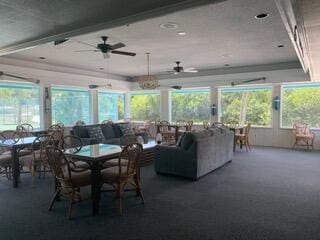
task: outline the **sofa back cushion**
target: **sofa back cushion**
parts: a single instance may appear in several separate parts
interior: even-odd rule
[[[104,141],[105,140],[102,130],[100,126],[93,126],[88,128],[88,131],[90,138],[96,139],[99,143]]]
[[[194,141],[194,139],[192,133],[188,132],[186,132],[183,136],[181,140],[181,146],[184,150],[188,150],[190,146],[191,146]]]
[[[113,124],[112,126],[114,134],[115,139],[116,138],[119,138],[123,136],[122,132],[121,131],[120,126],[117,124]]]
[[[114,130],[112,126],[112,124],[101,124],[101,129],[105,138],[106,139],[110,139],[115,138]]]
[[[73,134],[81,138],[89,138],[89,135],[88,130],[86,126],[73,126]]]

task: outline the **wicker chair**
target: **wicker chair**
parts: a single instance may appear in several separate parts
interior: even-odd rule
[[[64,135],[64,125],[63,127],[59,124],[53,124],[55,125],[51,125],[48,129],[48,133],[53,136],[54,140],[56,145],[61,141]]]
[[[175,132],[173,131],[171,131],[170,123],[168,121],[164,120],[162,120],[158,125],[158,129],[159,133],[161,133],[163,141],[169,143],[174,142],[176,141],[175,136]]]
[[[41,173],[43,173],[43,177],[45,177],[46,172],[50,171],[50,166],[48,165],[48,161],[47,156],[45,150],[47,146],[54,145],[54,139],[52,135],[46,134],[44,135],[38,136],[33,142],[31,148],[31,155],[28,155],[20,157],[20,161],[23,166],[28,168],[30,170],[32,178],[32,185],[34,182],[34,178],[36,174],[37,171],[39,175],[39,179],[41,177]]]
[[[219,122],[215,122],[213,123],[212,123],[211,127],[224,127],[225,125],[223,123]]]
[[[315,135],[311,132],[308,124],[302,123],[295,123],[293,126],[293,131],[295,139],[294,145],[293,147],[294,149],[298,147],[307,147],[308,150],[310,146],[312,150],[313,149],[314,139]]]
[[[91,185],[91,171],[87,169],[79,168],[71,161],[67,159],[62,151],[56,147],[52,146],[46,147],[46,152],[48,160],[49,165],[52,170],[57,182],[56,190],[52,199],[50,202],[48,210],[51,211],[55,202],[60,194],[65,195],[69,200],[69,209],[68,214],[69,220],[72,216],[73,205],[78,202],[82,200],[80,193],[80,188]]]
[[[104,120],[100,123],[103,124],[113,124],[113,121],[109,119],[108,120]]]
[[[122,216],[123,209],[122,206],[122,196],[126,186],[129,184],[135,187],[136,193],[141,199],[144,204],[144,200],[139,176],[139,166],[140,156],[142,152],[142,145],[137,143],[133,143],[128,145],[124,147],[118,159],[118,165],[113,167],[107,168],[101,171],[102,179],[102,183],[108,184],[112,186],[116,192],[118,199],[118,206],[119,212]],[[125,160],[126,164],[122,164]]]
[[[10,180],[12,175],[12,157],[10,149],[4,147],[0,147],[0,174],[5,174],[5,175],[9,181]],[[8,130],[6,131],[0,132],[0,141],[4,143],[4,142],[9,143],[15,143],[19,141],[20,135],[15,131]]]
[[[150,137],[151,135],[150,131],[151,125],[151,121],[147,120],[146,119],[141,127],[140,125],[137,129],[138,132],[144,132],[148,134]]]
[[[75,126],[86,126],[86,123],[84,121],[80,120],[78,120],[75,124]]]
[[[27,137],[32,136],[31,131],[32,133],[33,127],[32,125],[27,123],[22,123],[24,124],[21,124],[16,127],[16,131],[19,133],[21,137]]]
[[[251,127],[251,125],[249,122],[245,128],[244,133],[237,133],[236,131],[235,136],[235,143],[240,143],[241,145],[245,145],[246,149],[246,151],[250,150],[251,152],[251,147],[249,141],[249,135]]]
[[[203,128],[205,129],[209,129],[210,127],[210,123],[207,121],[203,121]]]

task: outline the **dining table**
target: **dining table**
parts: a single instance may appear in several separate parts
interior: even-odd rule
[[[11,152],[12,164],[12,179],[13,187],[16,188],[18,187],[20,180],[20,169],[19,156],[19,152],[23,149],[31,146],[36,138],[37,137],[23,137],[25,138],[14,139],[4,140],[0,141],[0,147],[8,148]]]
[[[75,152],[74,149],[68,149],[64,152],[66,156],[76,160],[86,162],[91,170],[91,187],[92,209],[92,215],[99,215],[99,209],[101,194],[102,183],[101,178],[101,171],[105,162],[112,159],[118,158],[123,148],[118,145],[106,144],[94,144],[92,145],[83,146],[80,150]],[[153,158],[153,152],[157,145],[154,140],[148,143],[143,145],[143,150],[141,158],[145,158],[145,161],[138,167],[146,165],[144,164],[150,161],[150,158]],[[138,169],[138,174],[140,178],[140,169]]]

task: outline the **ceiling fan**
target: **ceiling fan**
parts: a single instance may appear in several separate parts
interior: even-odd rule
[[[88,85],[89,89],[94,89],[104,87],[105,88],[112,89],[112,85],[113,84],[109,83],[104,85],[100,85],[92,84]]]
[[[84,42],[78,41],[79,43],[87,45],[92,47],[95,49],[89,50],[84,50],[74,51],[77,52],[87,52],[91,51],[96,52],[100,52],[102,53],[104,58],[108,58],[110,57],[110,53],[115,54],[130,56],[135,56],[136,54],[137,53],[121,51],[115,50],[126,46],[122,43],[117,43],[113,45],[108,44],[105,42],[109,39],[108,38],[107,36],[102,36],[101,38],[103,42],[104,43],[97,44],[97,46],[92,45]]]
[[[259,78],[247,80],[236,82],[231,82],[231,86],[241,85],[244,84],[254,82],[261,81],[265,81],[266,79],[266,77],[262,77],[260,78]]]
[[[193,67],[184,69],[180,64],[181,63],[180,61],[176,61],[176,65],[173,69],[173,71],[169,71],[169,73],[171,73],[178,74],[183,72],[188,73],[194,73],[198,72],[198,70],[194,68]]]
[[[36,79],[23,77],[11,74],[5,73],[1,71],[0,72],[0,80],[5,80],[7,79],[3,79],[3,75],[4,76],[17,79],[18,80],[19,80],[32,83],[37,84],[41,83],[40,82],[40,80]]]

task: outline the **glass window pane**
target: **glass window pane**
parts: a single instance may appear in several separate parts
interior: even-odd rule
[[[236,121],[242,124],[250,123],[255,126],[272,126],[272,87],[242,87],[236,88],[226,88],[221,90],[221,94],[220,115],[220,121],[226,123],[230,121]]]
[[[173,122],[180,120],[184,120],[186,121],[191,120],[195,123],[201,123],[204,121],[210,121],[210,89],[204,89],[202,90],[192,90],[172,91],[171,98],[171,112],[172,110],[171,117]]]
[[[140,121],[151,120],[151,121],[160,119],[160,94],[158,93],[147,93],[145,94],[132,94],[131,97],[130,101],[131,111],[131,115],[134,121]]]
[[[53,124],[61,122],[66,126],[73,126],[78,120],[82,120],[87,124],[91,124],[91,113],[90,92],[86,90],[79,90],[59,88],[52,88],[52,120]]]
[[[24,123],[29,123],[35,128],[40,128],[40,88],[37,86],[30,86],[7,84],[0,84],[0,130],[6,130],[15,129],[17,125]]]
[[[103,92],[99,92],[98,94],[98,98],[99,118],[99,122],[101,122],[104,120],[109,120],[116,121],[123,120],[124,118],[124,94],[117,93]]]
[[[292,127],[294,123],[302,122],[309,124],[313,128],[320,128],[320,84],[311,84],[309,85],[298,85],[284,86],[282,93],[282,115],[281,117],[282,127]]]

